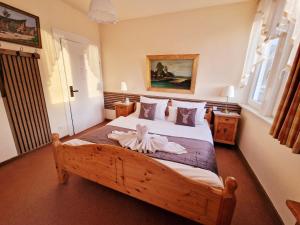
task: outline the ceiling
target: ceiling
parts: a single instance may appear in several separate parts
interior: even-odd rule
[[[250,1],[255,1],[253,0],[111,0],[116,10],[117,14],[118,20],[124,20],[136,18],[145,17],[162,14],[182,11],[189,10],[211,6],[241,2]],[[89,9],[89,5],[92,0],[62,0],[73,7],[83,12],[83,13],[87,13]]]

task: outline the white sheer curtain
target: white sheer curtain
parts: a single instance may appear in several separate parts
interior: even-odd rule
[[[253,24],[251,32],[243,71],[240,83],[241,88],[247,86],[249,79],[254,72],[255,67],[264,57],[262,54],[264,51],[265,44],[268,40],[279,37],[282,33],[293,32],[291,40],[293,44],[292,50],[289,49],[288,52],[283,52],[283,54],[289,54],[289,59],[286,66],[291,65],[291,64],[296,53],[300,37],[300,0],[261,0],[259,3],[256,15]]]
[[[240,84],[241,87],[245,87],[247,84],[250,77],[253,72],[255,62],[257,62],[258,55],[257,53],[258,43],[261,42],[262,37],[261,33],[263,22],[263,13],[259,10],[258,10],[253,23],[250,35],[250,37],[247,52],[244,66]]]
[[[291,40],[293,43],[293,47],[288,61],[288,65],[291,67],[297,51],[298,45],[300,41],[300,0],[288,0],[285,7],[286,18],[289,20],[294,22],[295,26],[294,25],[294,30],[292,35]]]

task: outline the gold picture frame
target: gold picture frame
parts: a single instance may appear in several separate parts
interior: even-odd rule
[[[147,62],[146,85],[147,90],[150,91],[168,92],[181,93],[193,94],[195,91],[195,87],[197,75],[199,56],[199,54],[179,54],[175,55],[146,55]]]

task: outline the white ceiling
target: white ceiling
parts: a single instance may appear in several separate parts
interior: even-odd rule
[[[189,10],[211,6],[227,4],[249,1],[256,1],[254,0],[111,0],[116,10],[117,14],[118,20],[124,20],[136,18],[145,17],[162,14],[182,11]],[[89,9],[89,5],[92,0],[62,0],[67,3],[73,7],[85,13],[87,13]]]

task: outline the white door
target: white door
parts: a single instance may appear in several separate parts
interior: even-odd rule
[[[64,67],[65,81],[68,95],[70,116],[71,123],[73,134],[76,134],[93,126],[98,124],[104,120],[104,110],[102,81],[99,63],[100,62],[98,50],[96,46],[64,39],[60,39]]]

